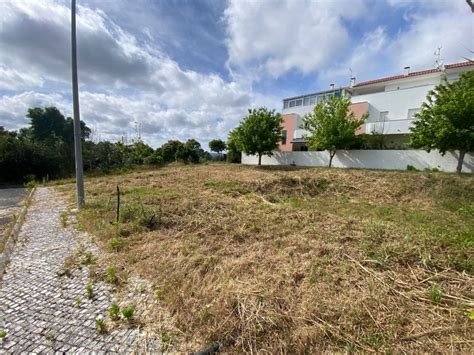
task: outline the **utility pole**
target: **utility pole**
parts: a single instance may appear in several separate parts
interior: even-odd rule
[[[77,203],[78,209],[83,208],[85,204],[84,191],[83,171],[81,125],[80,121],[79,100],[78,84],[77,63],[77,52],[76,29],[76,0],[71,0],[71,34],[72,56],[72,82],[73,100],[74,122],[74,137],[75,157],[76,179]]]

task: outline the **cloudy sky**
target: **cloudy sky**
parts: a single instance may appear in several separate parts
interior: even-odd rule
[[[349,83],[351,68],[358,81],[401,73],[404,66],[410,65],[413,70],[433,67],[435,60],[434,52],[441,46],[441,55],[446,63],[463,61],[463,57],[471,57],[474,49],[474,16],[464,0],[328,0],[324,1],[289,0],[78,0],[78,52],[81,108],[81,118],[95,131],[95,138],[116,140],[124,134],[134,134],[134,122],[140,122],[143,140],[155,147],[170,139],[196,138],[206,146],[208,139],[226,138],[227,134],[245,115],[249,107],[264,106],[281,110],[281,98],[327,89],[331,82],[341,87]],[[0,124],[9,129],[17,129],[28,124],[25,114],[29,107],[57,106],[66,116],[72,113],[70,74],[70,0],[0,0]]]

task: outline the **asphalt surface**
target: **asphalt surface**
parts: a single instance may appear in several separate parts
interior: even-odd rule
[[[21,208],[21,204],[27,192],[26,188],[20,187],[15,187],[13,188],[0,188],[0,235],[2,232],[3,226],[12,220],[14,214],[18,212]]]

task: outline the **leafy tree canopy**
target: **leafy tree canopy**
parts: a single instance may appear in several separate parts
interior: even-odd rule
[[[311,148],[322,150],[328,150],[330,155],[329,166],[331,168],[332,160],[337,150],[342,149],[348,149],[358,141],[355,132],[364,122],[367,117],[367,113],[360,119],[355,117],[354,113],[349,110],[351,103],[350,98],[336,97],[330,97],[316,105],[312,114],[306,115],[303,119],[303,128],[311,133],[304,137],[308,142]]]
[[[417,119],[411,128],[411,146],[428,150],[437,149],[443,154],[450,150],[459,150],[457,172],[461,173],[464,157],[466,152],[470,152],[474,150],[474,70],[461,74],[459,81],[449,82],[446,80],[428,93],[426,101],[422,105],[422,110],[416,116]]]
[[[263,154],[271,156],[276,148],[281,136],[281,130],[282,118],[280,114],[275,112],[275,110],[269,110],[264,107],[256,109],[249,109],[249,115],[243,119],[238,127],[231,133],[232,137],[232,141],[240,151],[250,155],[258,154],[258,165],[261,165],[261,158]]]
[[[214,139],[214,140],[209,141],[209,147],[211,151],[218,153],[218,154],[226,149],[226,143],[222,140],[218,139]]]

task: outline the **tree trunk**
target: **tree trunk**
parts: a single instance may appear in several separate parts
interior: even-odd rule
[[[329,151],[330,156],[329,163],[329,168],[331,168],[332,164],[333,157],[335,156],[336,152],[337,151]]]
[[[260,153],[257,155],[259,156],[258,161],[258,166],[261,166],[261,162],[262,154]]]
[[[466,151],[462,150],[460,150],[459,153],[458,162],[456,170],[457,173],[460,174],[462,169],[463,162],[465,155]]]

